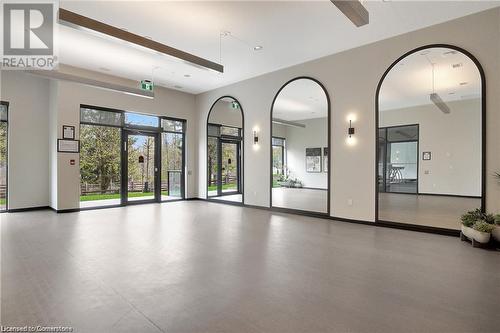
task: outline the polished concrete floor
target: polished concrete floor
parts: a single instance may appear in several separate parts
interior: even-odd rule
[[[406,194],[384,193],[379,193],[379,218],[380,220],[420,225],[452,229],[460,229],[460,216],[467,211],[481,207],[481,200],[476,198],[471,198],[444,196],[416,195]]]
[[[1,275],[1,325],[66,325],[74,327],[74,332],[204,332],[370,332],[498,332],[500,325],[499,307],[500,291],[500,253],[473,248],[458,238],[275,213],[268,211],[201,201],[186,201],[60,214],[47,211],[0,214],[2,232]]]
[[[273,207],[287,208],[292,209],[314,212],[327,213],[328,211],[327,205],[328,199],[328,191],[319,189],[289,188],[279,187],[272,189],[272,201]]]

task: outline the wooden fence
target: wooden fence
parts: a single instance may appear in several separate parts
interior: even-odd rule
[[[111,182],[110,186],[106,189],[102,190],[100,184],[81,183],[81,195],[102,194],[116,194],[120,193],[120,184]],[[169,191],[169,179],[174,179],[173,177],[177,176],[180,177],[181,171],[174,170],[176,171],[168,171],[168,179],[161,181],[161,191]],[[144,192],[145,188],[145,183],[140,182],[128,181],[128,192]],[[152,191],[154,188],[154,184],[150,183],[148,191]],[[172,186],[175,184],[171,184]]]
[[[222,184],[224,185],[229,184],[233,184],[237,183],[237,176],[224,176],[222,180]],[[209,186],[216,185],[216,175],[213,175],[210,180]]]

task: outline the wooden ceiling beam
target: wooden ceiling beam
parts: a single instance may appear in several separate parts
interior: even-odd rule
[[[369,13],[365,7],[364,7],[360,1],[354,0],[331,0],[332,3],[350,20],[358,27],[365,25],[369,23]]]
[[[173,57],[189,63],[197,67],[201,67],[223,73],[224,69],[223,65],[211,61],[180,50],[150,39],[121,29],[93,19],[70,11],[62,8],[60,8],[58,17],[61,24],[67,25],[76,28],[89,30],[115,38]]]

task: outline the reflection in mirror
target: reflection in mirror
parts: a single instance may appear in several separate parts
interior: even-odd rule
[[[235,202],[243,202],[242,194],[243,192],[242,184],[243,166],[242,160],[243,138],[243,112],[238,101],[230,97],[223,97],[214,104],[209,112],[207,128],[207,198]]]
[[[466,211],[481,207],[482,184],[482,96],[481,76],[477,66],[466,54],[454,49],[433,47],[414,52],[401,60],[394,65],[382,82],[379,93],[378,134],[378,220],[450,229],[459,229],[459,217]]]
[[[319,213],[328,213],[328,168],[329,107],[326,93],[322,86],[312,79],[302,78],[291,81],[277,95],[272,108],[272,163],[271,167],[272,177],[272,207],[291,209]]]

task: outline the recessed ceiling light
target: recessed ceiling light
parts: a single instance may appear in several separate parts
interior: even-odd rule
[[[255,51],[259,51],[263,49],[263,46],[259,45],[255,46],[254,49]]]
[[[189,74],[185,74],[184,77],[189,78],[192,76]]]
[[[460,82],[460,85],[463,86],[468,84],[468,82]]]

